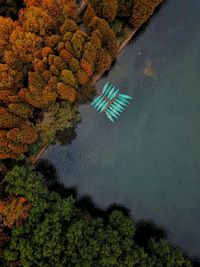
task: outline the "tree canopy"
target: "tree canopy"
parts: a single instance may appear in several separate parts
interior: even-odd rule
[[[64,198],[54,192],[50,192],[45,184],[43,176],[30,166],[15,166],[12,170],[7,172],[6,177],[6,191],[16,199],[20,199],[31,204],[28,208],[27,215],[23,215],[26,211],[21,211],[22,217],[26,216],[26,222],[22,224],[16,224],[12,229],[10,239],[4,246],[2,256],[7,264],[18,263],[24,267],[35,266],[92,266],[107,267],[111,266],[144,267],[192,267],[191,263],[185,258],[180,250],[171,246],[166,240],[158,240],[150,239],[147,248],[143,248],[138,245],[135,240],[135,234],[137,230],[135,222],[120,211],[116,210],[111,211],[106,217],[99,216],[94,218],[87,212],[76,208],[76,200],[71,196]],[[9,202],[4,205],[10,205]]]
[[[117,39],[106,20],[97,17],[92,7],[87,11],[84,20],[86,24],[87,32],[83,31],[78,24],[81,18],[79,15],[79,8],[74,0],[62,0],[58,1],[54,0],[49,1],[45,0],[24,0],[25,7],[20,10],[18,20],[14,21],[10,18],[0,17],[0,129],[2,134],[0,136],[0,159],[9,158],[16,158],[28,151],[33,143],[52,141],[57,131],[67,128],[78,121],[76,103],[90,99],[94,91],[87,91],[91,83],[91,78],[96,71],[101,72],[109,69],[112,61],[115,57],[117,52]],[[60,114],[62,114],[63,104],[60,103],[65,101],[66,113],[63,113],[62,124],[52,122],[57,120],[56,113],[47,116],[54,105],[57,109],[61,109]],[[50,129],[52,124],[52,138],[48,137],[49,133],[43,127],[48,124]],[[92,17],[90,14],[86,20],[88,12],[92,12]]]

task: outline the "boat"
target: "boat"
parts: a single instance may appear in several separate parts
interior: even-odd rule
[[[114,118],[115,119],[119,118],[120,114],[121,113],[122,113],[130,102],[127,100],[131,100],[134,98],[132,97],[127,95],[123,93],[124,94],[119,93],[119,89],[116,89],[116,86],[111,83],[108,80],[105,85],[103,87],[102,92],[97,91],[97,95],[95,99],[92,101],[91,106],[93,106],[93,108],[101,113],[105,113],[108,119],[112,122],[114,122]]]

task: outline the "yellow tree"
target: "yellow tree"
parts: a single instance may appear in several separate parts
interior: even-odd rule
[[[9,48],[9,40],[10,36],[16,25],[16,23],[15,23],[9,18],[0,17],[0,58],[2,57],[4,50]]]
[[[103,16],[107,21],[111,23],[112,22],[114,21],[117,15],[118,9],[118,0],[103,0]]]
[[[7,132],[7,135],[6,135],[8,139],[16,143],[16,144],[20,143],[25,144],[30,144],[34,143],[37,139],[38,137],[36,129],[32,123],[27,120],[26,120],[17,128],[13,128]]]
[[[49,15],[48,15],[47,11],[40,7],[32,6],[27,9],[24,9],[24,11],[20,13],[20,17],[19,20],[21,24],[25,31],[30,32],[34,32],[32,33],[38,34],[42,36],[46,35],[48,31],[53,29],[54,28],[53,21],[54,21],[52,17]]]

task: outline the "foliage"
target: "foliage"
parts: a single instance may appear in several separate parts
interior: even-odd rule
[[[73,105],[91,99],[93,90],[83,88],[90,88],[92,76],[97,72],[102,73],[110,68],[112,62],[117,55],[118,45],[116,34],[120,34],[123,29],[123,19],[128,18],[132,23],[134,27],[140,25],[150,17],[160,0],[121,0],[91,0],[83,16],[79,16],[79,8],[75,0],[24,0],[24,5],[19,14],[18,18],[15,22],[10,18],[0,17],[0,130],[6,131],[0,141],[0,158],[16,158],[27,152],[32,145],[39,140],[42,141],[53,140],[56,132],[52,127],[59,129],[65,127],[56,125],[57,113],[49,112],[53,106],[58,107],[60,101],[66,101],[69,105],[67,109],[69,114],[63,113],[71,120],[76,121]],[[19,4],[13,0],[9,1],[3,0],[2,8],[6,4],[16,8]],[[79,25],[82,19],[87,31]],[[44,121],[40,120],[43,115]],[[48,120],[51,125],[47,126]],[[46,134],[49,128],[50,133]]]
[[[159,0],[134,0],[133,11],[132,15],[131,22],[134,26],[139,26],[148,20],[151,15],[152,15],[154,11],[156,6],[162,1]]]
[[[6,181],[7,185],[6,189],[9,194],[15,195],[15,198],[25,200],[31,201],[31,210],[25,224],[21,224],[12,228],[11,237],[4,246],[3,253],[4,260],[9,264],[13,262],[20,262],[22,266],[64,266],[97,266],[106,267],[110,266],[137,267],[191,267],[190,262],[184,258],[180,250],[176,249],[171,246],[164,240],[155,241],[154,239],[149,240],[149,245],[145,250],[137,245],[134,240],[136,226],[133,220],[116,210],[111,211],[106,218],[101,217],[93,218],[75,207],[75,201],[72,197],[62,198],[55,192],[49,192],[44,183],[44,178],[33,167],[27,166],[16,166],[6,174]]]
[[[0,200],[0,218],[5,226],[9,228],[13,228],[14,225],[19,226],[21,225],[23,221],[25,221],[28,217],[28,213],[31,207],[31,204],[27,202],[27,200],[23,197],[15,198],[17,197],[10,196],[8,200],[4,201]]]
[[[118,9],[118,2],[120,1],[116,0],[103,0],[103,10],[102,8],[103,17],[109,22],[113,22],[115,19],[117,15]]]
[[[47,110],[43,113],[43,119],[36,124],[37,128],[40,134],[41,141],[45,144],[52,142],[54,138],[57,131],[63,131],[64,129],[71,128],[75,122],[79,121],[79,115],[78,117],[77,112],[74,108],[73,109],[69,103],[61,102],[60,104],[58,103],[50,105]]]
[[[3,62],[0,65],[0,129],[4,130],[4,134],[0,139],[0,158],[15,158],[28,151],[30,145],[34,144],[38,138],[42,142],[47,142],[52,141],[55,136],[57,130],[61,130],[71,126],[73,122],[78,121],[76,112],[73,106],[77,99],[77,94],[80,87],[86,84],[93,73],[93,66],[82,58],[84,44],[89,36],[80,29],[76,22],[79,21],[78,14],[78,7],[74,0],[61,0],[57,1],[53,0],[24,0],[26,7],[20,11],[18,22],[14,22],[9,18],[0,17],[0,60]],[[39,117],[43,116],[43,120],[34,117],[37,113],[39,108],[41,113]],[[66,104],[59,102],[65,100]],[[56,30],[57,34],[53,34]]]
[[[88,4],[86,11],[84,13],[83,22],[86,27],[88,27],[90,23],[91,20],[93,20],[91,19],[95,17],[95,12],[91,4],[89,2],[89,6]]]
[[[5,180],[7,183],[6,192],[7,192],[12,195],[19,196],[23,196],[27,199],[33,203],[39,201],[40,199],[47,198],[48,192],[47,188],[45,186],[43,178],[41,174],[35,172],[33,168],[34,167],[28,166],[15,166],[12,170],[6,173]]]
[[[90,0],[90,2],[96,13],[96,14],[102,18],[106,19],[109,23],[113,23],[115,20],[120,19],[126,18],[132,23],[133,27],[137,27],[140,26],[149,19],[149,18],[153,13],[158,4],[162,1],[159,0]],[[92,14],[91,10],[90,8],[90,13],[88,9],[87,13],[88,15]]]

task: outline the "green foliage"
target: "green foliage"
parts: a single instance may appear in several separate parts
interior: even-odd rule
[[[160,240],[159,242],[155,242],[155,240],[151,239],[149,243],[149,250],[151,251],[152,257],[152,263],[153,261],[155,267],[165,266],[166,267],[174,267],[174,266],[178,267],[183,266],[188,267],[192,266],[190,262],[189,261],[184,259],[183,255],[180,249],[174,248],[171,246],[169,244],[166,240]]]
[[[45,144],[39,139],[38,138],[37,142],[36,142],[33,144],[29,145],[29,148],[28,157],[32,158],[33,157],[39,153],[39,152]]]
[[[89,267],[160,267],[191,267],[191,263],[183,257],[181,251],[170,246],[166,241],[162,240],[158,241],[150,240],[146,251],[138,246],[134,241],[134,237],[136,229],[134,221],[115,210],[110,213],[107,218],[93,218],[75,207],[75,201],[72,197],[62,198],[55,192],[49,192],[44,182],[44,178],[33,167],[27,166],[16,166],[6,174],[7,192],[13,195],[27,198],[31,203],[32,207],[29,212],[29,216],[25,224],[12,228],[11,237],[4,249],[3,254],[4,259],[8,265],[14,262],[20,262],[23,267],[47,267],[51,266],[66,267],[82,266]]]
[[[68,103],[63,101],[63,102],[50,105],[46,111],[44,112],[43,119],[37,123],[37,128],[40,133],[40,137],[42,142],[45,144],[47,144],[53,141],[57,131],[62,131],[65,129],[71,128],[72,127],[74,123],[79,121],[79,117],[76,110]]]
[[[32,202],[36,200],[44,198],[47,196],[48,192],[47,188],[45,187],[43,177],[39,174],[34,171],[33,167],[29,166],[15,166],[11,171],[7,172],[6,176],[5,177],[5,181],[7,182],[6,191],[7,192],[12,195],[19,196],[23,196]]]

